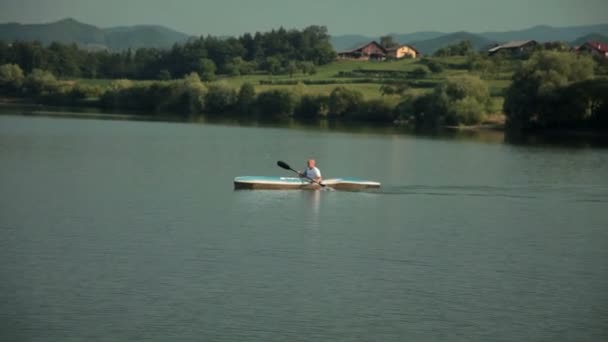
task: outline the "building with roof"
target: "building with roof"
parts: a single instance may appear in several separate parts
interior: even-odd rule
[[[601,56],[607,58],[608,58],[608,44],[606,43],[599,42],[595,41],[589,41],[577,48],[577,51],[582,52],[588,52],[594,55]]]
[[[373,41],[355,48],[355,49],[343,51],[338,53],[338,58],[341,59],[372,60],[382,60],[386,59],[387,51],[384,47],[375,41]]]
[[[521,41],[512,41],[504,44],[498,45],[493,47],[488,50],[489,55],[493,55],[500,52],[505,52],[509,53],[513,55],[520,55],[530,51],[539,45],[535,40],[525,40]]]
[[[421,55],[419,51],[414,48],[413,46],[407,45],[400,45],[398,46],[386,49],[387,51],[387,58],[394,59],[399,59],[408,57],[411,58],[416,58],[420,56]]]

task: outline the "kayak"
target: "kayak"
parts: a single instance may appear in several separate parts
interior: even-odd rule
[[[318,184],[312,183],[307,179],[296,177],[283,177],[261,176],[243,176],[234,178],[234,189],[253,189],[300,190],[316,190],[324,188]],[[346,177],[342,178],[327,179],[320,182],[328,187],[338,190],[357,190],[373,188],[380,188],[379,182],[365,180],[357,178]]]

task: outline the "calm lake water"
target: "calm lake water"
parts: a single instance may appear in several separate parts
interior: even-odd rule
[[[603,341],[608,339],[608,149],[508,145],[496,133],[477,139],[432,138],[387,132],[332,132],[327,130],[247,127],[235,125],[102,120],[1,115],[0,126],[0,341]],[[309,156],[315,156],[325,177],[353,176],[383,182],[380,190],[367,192],[295,191],[233,191],[232,178],[243,175],[291,175],[275,165],[281,159],[300,169]]]

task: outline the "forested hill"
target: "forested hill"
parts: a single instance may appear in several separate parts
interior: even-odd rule
[[[144,25],[110,28],[101,28],[68,18],[56,22],[43,24],[28,24],[10,23],[0,24],[0,39],[6,42],[19,41],[37,41],[45,45],[55,42],[66,43],[75,43],[83,47],[91,49],[108,49],[114,51],[142,48],[170,48],[173,44],[186,41],[190,36],[162,26]]]

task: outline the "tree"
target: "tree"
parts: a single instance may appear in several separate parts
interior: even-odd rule
[[[39,69],[34,69],[27,77],[24,84],[26,91],[31,93],[35,95],[39,95],[52,92],[58,89],[58,83],[54,75],[50,72]]]
[[[290,61],[287,65],[286,70],[287,68],[287,72],[291,78],[294,74],[298,71],[298,67],[297,67],[295,62],[294,61]]]
[[[464,56],[469,55],[476,52],[472,44],[469,40],[464,40],[455,44],[444,47],[438,50],[433,54],[435,57],[458,56]]]
[[[233,111],[235,105],[237,101],[237,95],[235,91],[230,87],[219,84],[216,84],[209,87],[208,93],[206,94],[205,103],[205,112],[213,114],[219,114]]]
[[[0,66],[0,91],[5,90],[9,92],[14,92],[19,90],[24,80],[24,75],[22,69],[18,65],[14,64],[5,64]]]
[[[436,127],[442,125],[458,125],[462,124],[469,125],[476,124],[482,121],[485,116],[491,109],[491,99],[487,85],[478,77],[465,75],[451,77],[441,84],[436,87],[432,93],[416,97],[407,97],[398,107],[398,111],[403,119],[410,121],[418,127]]]
[[[207,81],[211,81],[215,79],[216,65],[213,60],[212,60],[208,58],[203,58],[199,60],[198,68],[195,70],[200,76],[202,80]]]
[[[438,73],[443,72],[444,68],[442,64],[434,60],[427,58],[422,58],[419,63],[426,65],[431,72],[434,73]]]
[[[281,66],[281,62],[279,58],[277,57],[267,57],[264,64],[264,68],[269,74],[274,75],[278,74],[280,72]]]
[[[343,116],[347,115],[356,111],[363,100],[363,96],[360,92],[343,87],[337,87],[331,92],[328,103],[329,114],[336,116]]]
[[[591,57],[564,52],[548,51],[541,51],[532,55],[513,76],[513,81],[507,90],[503,108],[507,118],[507,125],[509,129],[518,130],[524,130],[530,128],[535,124],[541,124],[551,116],[552,106],[548,104],[554,101],[560,89],[573,83],[587,80],[593,77],[595,63]]]
[[[162,69],[158,74],[157,79],[162,80],[170,80],[171,78],[171,73],[166,69]]]
[[[296,100],[294,96],[287,90],[281,89],[277,89],[260,93],[257,98],[257,103],[258,111],[263,115],[269,117],[286,117],[292,115],[295,108]]]
[[[399,44],[399,43],[395,41],[393,36],[388,35],[386,36],[382,36],[380,39],[380,45],[387,49],[398,46]]]
[[[419,79],[425,78],[428,74],[428,72],[426,68],[422,67],[418,67],[413,70],[409,72],[408,71],[408,76],[412,78]]]
[[[329,98],[324,95],[303,95],[300,100],[299,104],[295,110],[295,116],[305,119],[312,119],[316,118],[320,116],[327,116],[328,112],[328,104]]]
[[[252,83],[246,82],[241,85],[238,95],[237,106],[238,111],[242,114],[251,114],[253,111],[253,107],[255,103],[255,89]]]

